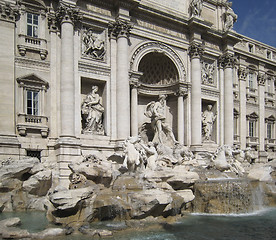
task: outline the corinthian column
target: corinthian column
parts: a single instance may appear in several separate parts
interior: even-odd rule
[[[192,132],[191,139],[191,145],[195,147],[197,146],[201,146],[202,144],[201,137],[202,133],[201,120],[201,66],[200,59],[203,53],[203,49],[201,45],[194,43],[193,42],[189,48],[189,53],[191,60],[191,81],[192,85],[191,90],[191,134]]]
[[[120,140],[127,138],[130,134],[130,89],[128,71],[128,42],[131,26],[129,22],[118,19],[115,23],[110,23],[109,28],[112,34],[117,37],[117,57],[116,88],[117,116],[116,114],[117,124],[117,138]]]
[[[80,18],[78,9],[73,7],[62,4],[59,8],[57,12],[57,17],[60,22],[61,28],[61,64],[60,95],[61,129],[61,136],[65,136],[70,137],[75,136],[75,129],[74,94],[74,23]]]
[[[183,89],[180,89],[177,94],[178,100],[178,105],[177,122],[177,127],[178,125],[177,131],[178,137],[178,141],[180,144],[184,144],[184,97],[187,93],[188,92]]]
[[[220,59],[220,60],[224,69],[224,144],[232,146],[234,140],[233,136],[234,132],[234,118],[233,111],[234,107],[233,100],[233,69],[235,62],[235,60],[232,54],[227,54],[222,55]]]

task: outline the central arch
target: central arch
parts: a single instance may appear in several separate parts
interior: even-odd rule
[[[147,54],[141,59],[141,60],[138,67],[138,71],[143,73],[144,74],[140,77],[139,81],[144,84],[157,85],[170,85],[179,82],[179,77],[177,69],[174,64],[169,57],[162,53],[156,52],[152,52]]]

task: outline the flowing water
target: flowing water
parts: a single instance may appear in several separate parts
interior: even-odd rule
[[[119,232],[114,234],[114,237],[107,239],[122,240],[204,240],[272,240],[276,240],[276,208],[271,208],[257,213],[251,214],[215,215],[209,214],[194,214],[184,217],[179,221],[173,224],[165,224],[156,226],[145,230],[137,228]],[[19,216],[22,220],[22,228],[27,228],[29,231],[34,232],[40,231],[48,225],[43,213],[37,212],[31,213],[4,213],[0,214],[0,219],[13,216]],[[113,229],[120,226],[123,223],[117,222],[106,222],[98,224],[92,224],[92,227],[98,228],[105,227],[105,229]],[[87,240],[93,238],[82,235],[70,235],[65,237],[53,238],[56,240]]]

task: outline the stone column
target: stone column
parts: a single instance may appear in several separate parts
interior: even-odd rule
[[[184,97],[187,93],[187,91],[185,91],[182,89],[180,89],[177,94],[178,100],[178,104],[177,121],[177,131],[178,141],[179,143],[184,145]]]
[[[234,118],[233,111],[234,107],[233,100],[233,69],[235,61],[233,55],[228,53],[223,55],[220,59],[224,68],[224,144],[231,146],[233,145],[234,141],[233,134],[234,136],[234,127],[233,129],[234,123]]]
[[[192,43],[189,48],[189,53],[191,61],[191,81],[192,85],[191,90],[191,131],[192,132],[191,139],[191,146],[195,147],[200,146],[202,145],[202,141],[201,137],[202,137],[201,115],[201,66],[200,59],[203,53],[203,49],[201,45],[194,43]]]
[[[240,135],[240,146],[243,151],[246,147],[247,126],[246,115],[246,82],[248,74],[248,70],[244,67],[240,67],[238,71],[239,81],[239,93],[240,97],[239,110],[240,115],[239,113]]]
[[[219,119],[219,145],[224,145],[224,76],[223,65],[219,60],[218,64],[219,72],[219,77],[220,81],[219,82],[220,98],[220,102],[219,106],[220,110]]]
[[[262,162],[266,162],[267,160],[267,154],[265,151],[265,140],[266,134],[265,115],[265,88],[266,76],[263,72],[259,73],[257,78],[258,82],[258,86],[259,90],[258,92],[259,102],[259,124],[258,128],[259,134],[258,133],[259,141],[259,160]]]
[[[132,82],[131,85],[131,136],[137,136],[138,134],[138,88],[138,83],[136,82]]]
[[[117,61],[116,84],[116,95],[117,113],[116,117],[117,127],[117,137],[120,141],[130,136],[130,92],[129,77],[128,54],[128,43],[131,26],[129,22],[121,19],[117,19],[117,21],[109,24],[109,29],[113,35],[117,36]]]
[[[62,4],[59,8],[57,14],[59,20],[61,25],[61,72],[60,83],[61,87],[60,92],[60,98],[61,130],[61,136],[70,137],[75,137],[75,122],[74,99],[74,50],[74,25],[78,18],[79,10],[69,5]]]

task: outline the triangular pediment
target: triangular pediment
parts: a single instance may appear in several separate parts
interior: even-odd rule
[[[30,74],[19,78],[17,78],[17,82],[20,84],[30,85],[41,86],[41,87],[44,86],[48,88],[49,85],[48,82],[42,79],[35,74]]]
[[[275,122],[276,119],[275,118],[272,114],[271,116],[270,116],[264,120],[266,120],[266,122]]]
[[[259,117],[256,112],[254,112],[252,113],[248,115],[247,114],[247,119],[258,119]]]

